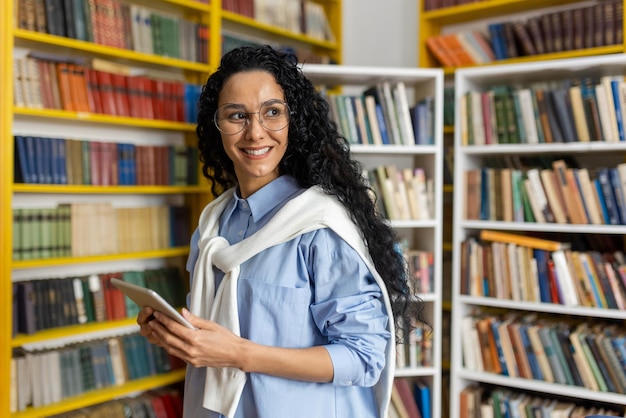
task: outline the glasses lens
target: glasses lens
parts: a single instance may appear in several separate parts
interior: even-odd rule
[[[253,115],[258,115],[258,119],[262,126],[267,130],[276,131],[284,129],[288,125],[290,112],[287,104],[278,100],[271,100],[262,104],[258,112],[247,112],[242,106],[230,104],[223,105],[217,109],[214,115],[214,122],[218,129],[223,133],[231,135],[239,133],[246,127],[249,122],[249,118]]]
[[[259,118],[262,125],[268,130],[277,131],[286,127],[289,122],[289,109],[286,103],[277,100],[273,100],[264,103],[259,110]]]
[[[218,108],[215,113],[214,118],[215,125],[222,133],[229,134],[234,134],[238,133],[244,129],[247,123],[248,113],[246,113],[244,108],[237,105],[227,104]]]

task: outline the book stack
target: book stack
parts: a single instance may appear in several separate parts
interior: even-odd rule
[[[182,79],[162,77],[162,74],[110,63],[99,59],[92,59],[89,65],[81,64],[81,60],[72,60],[65,57],[32,53],[15,59],[13,80],[15,89],[14,102],[16,107],[54,109],[78,112],[88,112],[115,116],[163,120],[193,123],[197,122],[197,101],[199,97],[201,86],[184,82]]]
[[[409,106],[406,85],[402,82],[382,82],[368,89],[360,95],[348,95],[328,93],[327,98],[331,111],[331,117],[338,126],[341,133],[351,144],[372,145],[432,145],[434,136],[433,106],[434,102],[432,97],[427,97],[420,100],[413,106]]]
[[[13,317],[18,320],[12,334],[31,334],[43,330],[82,324],[110,321],[136,317],[140,308],[110,283],[113,277],[155,290],[173,306],[183,306],[185,302],[184,281],[179,269],[175,267],[166,267],[157,269],[122,271],[61,278],[49,278],[21,281],[13,283],[13,291],[15,298]]]
[[[17,17],[18,27],[22,29],[94,43],[111,47],[132,50],[142,53],[165,56],[188,61],[208,63],[208,28],[205,24],[193,22],[182,17],[142,6],[129,4],[115,0],[80,0],[74,1],[52,0],[18,0],[17,5]]]
[[[198,148],[182,145],[160,146],[71,139],[24,136],[15,136],[15,167],[14,179],[15,183],[40,184],[61,184],[107,186],[154,185],[184,186],[198,184]]]
[[[488,1],[486,0],[424,0],[424,10],[427,11],[435,10],[437,9],[451,7],[465,4],[478,2],[483,1]]]
[[[376,203],[381,215],[391,220],[431,220],[433,215],[433,204],[434,200],[432,179],[426,178],[425,170],[419,167],[408,169],[398,169],[394,164],[379,166],[366,171],[365,175],[375,195]]]
[[[29,350],[23,349],[16,350],[11,360],[12,366],[18,372],[13,376],[16,399],[15,411],[23,411],[30,407],[40,407],[53,404],[78,395],[119,385],[145,377],[166,373],[183,366],[182,362],[173,358],[162,348],[151,344],[143,337],[138,334],[129,334],[111,338],[82,342],[55,349]]]
[[[13,208],[13,250],[14,260],[44,259],[62,257],[80,257],[159,250],[188,245],[190,234],[189,212],[186,206],[159,206],[114,208],[110,203],[95,203],[84,202],[78,203],[59,204],[56,208]]]
[[[222,5],[223,10],[233,12],[256,20],[261,23],[281,28],[296,33],[301,33],[316,39],[334,42],[335,38],[328,21],[323,4],[306,0],[223,0]]]
[[[486,230],[482,230],[479,239],[472,237],[462,242],[461,293],[466,295],[490,297],[521,302],[545,303],[606,309],[626,310],[626,260],[624,254],[620,251],[601,252],[593,249],[586,251],[571,249],[570,243],[554,241],[536,237]]]
[[[462,331],[464,368],[474,371],[483,371],[507,376],[580,387],[595,391],[626,394],[626,364],[624,360],[626,352],[626,329],[611,323],[571,323],[546,317],[539,317],[535,314],[506,314],[498,315],[483,313],[464,317]]]
[[[556,157],[556,160],[544,159],[541,166],[531,165],[527,167],[505,163],[504,168],[484,167],[463,172],[466,189],[465,219],[503,221],[570,224],[621,225],[626,224],[626,163],[621,163],[614,167],[574,167],[574,162]],[[538,162],[530,161],[532,165]]]

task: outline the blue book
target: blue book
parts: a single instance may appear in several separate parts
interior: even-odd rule
[[[16,171],[14,176],[16,182],[31,183],[36,183],[37,179],[34,171],[35,167],[31,163],[32,158],[29,159],[27,145],[27,138],[23,136],[15,136],[15,151],[17,155],[15,169]]]
[[[620,224],[622,225],[626,224],[626,195],[625,197],[622,189],[618,171],[616,167],[613,167],[608,170],[609,174],[609,178],[613,191],[614,196],[616,201],[617,213],[619,217]]]
[[[66,143],[65,139],[61,138],[55,138],[56,144],[58,151],[58,158],[56,162],[57,166],[57,170],[59,174],[59,184],[67,184],[67,160]]]
[[[619,136],[619,141],[625,141],[626,139],[624,128],[624,122],[622,118],[622,112],[620,98],[620,85],[618,80],[611,80],[611,91],[615,108],[616,117],[617,121],[617,125]]]
[[[524,347],[524,351],[526,354],[533,378],[537,380],[544,380],[543,372],[542,372],[540,367],[535,353],[529,338],[528,333],[528,326],[524,324],[520,324],[519,328],[521,340]]]
[[[376,113],[378,120],[379,127],[381,132],[382,141],[384,145],[389,145],[390,143],[388,130],[385,121],[385,119],[382,107],[380,104],[376,104]]]
[[[549,252],[544,250],[534,249],[533,254],[537,262],[537,275],[539,291],[540,301],[543,303],[552,303],[550,288],[549,276],[548,269],[548,261],[550,260],[550,256]]]
[[[610,180],[609,169],[607,168],[600,168],[597,173],[597,178],[601,186],[601,194],[599,195],[601,203],[605,205],[608,216],[608,224],[613,225],[620,225],[620,220],[617,205],[612,185]]]
[[[418,408],[421,414],[422,418],[432,418],[431,398],[430,389],[428,386],[420,382],[416,382],[414,386],[414,396],[416,400]]]

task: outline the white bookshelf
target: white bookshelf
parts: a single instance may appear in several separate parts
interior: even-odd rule
[[[441,416],[441,311],[442,307],[441,296],[442,224],[443,170],[443,72],[439,69],[425,69],[378,67],[310,65],[304,64],[303,73],[316,84],[330,89],[339,87],[344,94],[358,94],[377,83],[384,81],[395,82],[402,81],[406,86],[410,106],[425,96],[434,96],[434,145],[351,145],[351,152],[363,165],[364,169],[371,169],[381,165],[394,164],[398,169],[420,167],[425,169],[426,177],[433,180],[433,217],[428,220],[413,220],[391,221],[391,225],[397,230],[399,237],[407,241],[410,249],[433,251],[434,261],[434,292],[418,295],[423,300],[425,317],[432,327],[432,367],[408,367],[396,368],[396,377],[405,377],[425,384],[431,389],[431,413],[433,418]]]
[[[463,318],[478,309],[483,310],[498,309],[502,312],[536,313],[560,320],[570,319],[576,323],[588,321],[615,321],[623,331],[626,311],[622,310],[585,307],[570,307],[553,303],[525,302],[462,294],[461,284],[462,262],[461,245],[468,237],[479,237],[479,232],[484,229],[505,231],[512,233],[539,232],[549,239],[552,235],[558,241],[564,241],[563,237],[597,234],[623,236],[626,225],[602,225],[542,223],[469,220],[465,218],[466,201],[464,172],[485,166],[488,159],[516,156],[570,157],[576,160],[580,167],[615,166],[626,158],[626,142],[591,142],[520,144],[463,145],[461,130],[461,98],[468,91],[485,91],[496,85],[514,85],[527,86],[534,83],[558,80],[626,74],[626,56],[621,54],[593,57],[460,69],[455,73],[455,144],[453,238],[453,294],[452,299],[450,417],[455,418],[464,416],[464,408],[461,404],[460,394],[467,386],[476,385],[490,389],[497,387],[528,393],[546,398],[554,398],[577,403],[586,403],[623,410],[626,400],[626,394],[595,391],[581,387],[473,370],[464,363],[464,346],[461,338],[467,330],[463,325]]]

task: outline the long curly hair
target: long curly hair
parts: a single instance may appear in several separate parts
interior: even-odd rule
[[[278,51],[269,46],[254,47],[244,46],[224,54],[219,69],[209,77],[200,97],[197,131],[203,174],[210,180],[213,194],[217,196],[223,191],[236,185],[234,166],[224,149],[220,134],[212,120],[217,107],[219,95],[225,83],[234,74],[260,70],[271,74],[284,91],[284,97],[292,113],[289,124],[287,150],[280,164],[280,173],[293,176],[302,187],[306,188],[317,185],[330,195],[334,195],[345,207],[362,234],[373,262],[384,282],[390,298],[397,330],[410,330],[417,323],[427,324],[422,318],[423,302],[411,296],[407,281],[408,275],[405,259],[397,248],[398,239],[394,231],[384,219],[379,216],[372,198],[372,192],[362,174],[363,170],[359,162],[351,158],[348,141],[339,132],[336,124],[330,117],[328,102],[315,88],[311,81],[306,78],[297,64],[297,58],[291,53]]]

